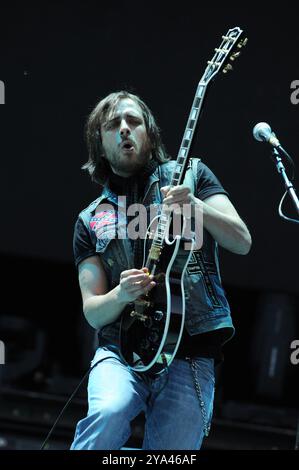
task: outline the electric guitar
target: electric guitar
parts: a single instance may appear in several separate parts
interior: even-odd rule
[[[191,256],[195,240],[184,236],[185,220],[183,216],[183,228],[181,235],[171,236],[169,230],[173,221],[173,214],[162,206],[155,230],[151,229],[152,221],[147,231],[147,235],[144,246],[144,253],[149,253],[144,259],[143,264],[154,277],[156,284],[148,294],[127,305],[121,315],[120,334],[120,352],[122,357],[131,369],[137,372],[148,372],[157,375],[170,365],[178,349],[184,328],[185,311],[184,275]],[[232,63],[240,54],[242,48],[247,41],[241,28],[235,27],[227,32],[222,38],[220,46],[216,48],[213,58],[209,61],[203,76],[199,81],[171,179],[170,186],[176,186],[182,184],[189,162],[189,152],[208,86],[220,71],[226,73],[232,69]],[[189,250],[185,249],[185,242],[189,243]]]

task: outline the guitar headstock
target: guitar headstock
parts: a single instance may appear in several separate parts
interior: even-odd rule
[[[208,83],[215,77],[217,73],[221,71],[225,74],[233,69],[232,63],[240,56],[242,48],[245,46],[248,40],[244,35],[244,31],[239,28],[240,27],[236,27],[229,30],[226,35],[222,36],[222,41],[219,47],[215,49],[215,53],[212,60],[208,61],[208,65],[202,78],[201,83]]]

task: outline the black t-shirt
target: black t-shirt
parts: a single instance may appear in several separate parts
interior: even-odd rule
[[[179,349],[176,357],[196,356],[211,357],[218,362],[222,360],[222,351],[221,347],[224,335],[222,329],[209,332],[198,335],[192,336],[184,329]],[[200,160],[197,167],[197,180],[196,197],[204,201],[209,197],[216,194],[223,194],[228,196],[228,194],[224,189],[220,182],[212,171],[203,163]],[[97,254],[89,232],[80,217],[77,219],[74,231],[74,240],[73,244],[74,258],[76,266],[82,261],[89,257]]]

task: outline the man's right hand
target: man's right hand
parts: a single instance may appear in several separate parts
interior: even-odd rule
[[[122,302],[126,302],[126,303],[134,301],[142,295],[146,294],[150,290],[157,284],[153,280],[153,275],[149,275],[148,268],[145,267],[139,270],[137,269],[131,269],[123,271],[120,276],[120,284],[119,282],[120,290],[120,294],[119,298]]]

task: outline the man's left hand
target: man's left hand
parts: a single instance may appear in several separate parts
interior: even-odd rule
[[[176,209],[185,207],[183,205],[191,205],[191,209],[200,203],[200,200],[195,197],[192,193],[189,187],[183,185],[179,185],[174,187],[168,186],[162,187],[161,190],[163,197],[163,205],[166,205],[169,210],[174,210],[176,213]],[[193,215],[193,209],[192,212]]]

